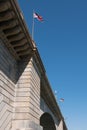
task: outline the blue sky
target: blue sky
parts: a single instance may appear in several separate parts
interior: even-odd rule
[[[21,8],[30,34],[32,34],[32,16],[33,10],[42,16],[43,16],[44,22],[39,22],[38,20],[34,19],[35,24],[34,29],[34,40],[36,44],[40,54],[42,60],[46,70],[46,73],[52,88],[54,92],[57,91],[56,97],[60,107],[66,123],[68,128],[68,130],[87,130],[87,0],[34,0],[18,0],[19,4]],[[61,97],[65,99],[63,103],[58,101]]]

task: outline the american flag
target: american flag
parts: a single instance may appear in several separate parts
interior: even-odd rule
[[[37,13],[33,13],[33,17],[39,20],[39,21],[43,21],[43,20],[42,16],[38,15]]]
[[[60,101],[63,102],[64,102],[64,98],[60,98]]]

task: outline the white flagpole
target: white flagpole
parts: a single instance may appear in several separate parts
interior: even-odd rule
[[[32,40],[34,40],[34,16],[33,15],[33,17],[32,24]],[[34,10],[33,9],[33,14],[34,15]]]

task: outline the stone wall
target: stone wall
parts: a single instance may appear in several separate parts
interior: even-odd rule
[[[14,57],[10,54],[8,50],[4,44],[2,40],[0,40],[0,130],[40,130],[44,129],[40,126],[40,118],[42,114],[47,112],[48,113],[52,116],[55,123],[56,129],[60,130],[59,129],[63,130],[63,122],[60,122],[59,124],[58,117],[56,118],[54,114],[52,112],[49,107],[41,96],[41,74],[38,66],[34,60],[33,57],[31,57],[27,59],[25,57],[24,61],[23,59],[20,61],[16,61]]]
[[[40,75],[37,67],[33,59],[33,58],[23,61],[17,62],[14,58],[9,52],[1,40],[0,41],[0,129],[3,130],[14,130],[19,129],[33,127],[31,128],[41,129],[41,127],[39,125],[40,105]]]
[[[26,60],[21,63],[20,61],[19,66],[19,73],[20,75],[18,81],[16,85],[15,94],[14,111],[13,119],[12,124],[12,128],[19,129],[17,128],[23,129],[21,128],[37,127],[35,126],[40,127],[39,124],[40,107],[40,75],[37,67],[36,64],[35,64],[33,59],[32,58],[28,61],[26,61]],[[31,125],[32,124],[34,125]],[[35,125],[36,124],[38,125]]]
[[[11,126],[12,114],[13,110],[13,106],[15,91],[15,86],[17,79],[16,80],[17,76],[17,64],[16,60],[12,57],[7,49],[1,40],[0,41],[0,130],[10,130]]]

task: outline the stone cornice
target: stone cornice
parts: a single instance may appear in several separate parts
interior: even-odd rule
[[[1,38],[6,45],[8,47],[10,52],[14,55],[16,59],[21,59],[27,56],[31,53],[32,53],[35,46],[35,45],[32,41],[32,39],[30,35],[29,34],[28,30],[24,21],[24,19],[19,7],[18,6],[17,2],[15,1],[17,0],[0,0],[0,35],[3,34]]]

